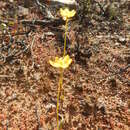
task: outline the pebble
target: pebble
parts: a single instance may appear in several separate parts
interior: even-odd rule
[[[127,44],[126,43],[126,38],[122,37],[120,37],[118,38],[118,42],[119,42],[123,45]]]

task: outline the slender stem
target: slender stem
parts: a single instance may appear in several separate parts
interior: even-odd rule
[[[60,69],[60,75],[58,87],[57,100],[57,130],[61,129],[59,127],[59,104],[60,96],[63,85],[63,69]],[[65,27],[65,31],[64,44],[64,49],[63,56],[65,56],[66,52],[66,42],[67,32],[68,22],[68,18],[66,21]]]
[[[88,7],[89,5],[88,10],[89,14],[90,13],[90,9],[91,3],[90,2],[92,1],[88,0]]]
[[[68,27],[67,29],[68,25],[68,18],[66,21],[65,27],[65,31],[64,44],[64,51],[63,56],[65,56],[66,52],[66,43],[67,31]]]
[[[59,105],[60,95],[63,83],[63,69],[60,69],[60,75],[58,87],[57,100],[57,130],[59,130]]]

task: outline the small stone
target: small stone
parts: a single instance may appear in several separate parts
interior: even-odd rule
[[[121,44],[117,42],[116,41],[115,45],[118,46]]]
[[[9,2],[13,3],[15,1],[13,0],[9,0]]]
[[[103,97],[99,97],[97,100],[97,104],[96,104],[98,108],[98,109],[105,108],[105,99]]]
[[[57,108],[56,107],[54,104],[50,103],[49,103],[45,106],[46,110],[49,110],[53,108]]]
[[[119,37],[118,42],[119,42],[123,45],[125,45],[127,41],[126,40],[124,37]]]
[[[39,80],[41,79],[41,73],[37,72],[38,73],[34,73],[34,79]]]
[[[19,6],[18,12],[19,16],[27,16],[29,13],[29,9],[21,6]]]

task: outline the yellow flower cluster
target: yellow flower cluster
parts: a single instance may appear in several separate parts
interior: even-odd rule
[[[62,9],[61,7],[60,12],[61,17],[62,15],[63,20],[65,20],[65,21],[70,18],[74,16],[76,13],[76,11],[75,10],[71,10],[71,12],[68,8]]]
[[[56,57],[55,56],[55,60],[53,61],[50,60],[49,62],[53,67],[65,69],[65,68],[69,67],[70,63],[71,65],[72,59],[68,56],[70,55],[66,55],[66,56],[60,58]],[[75,10],[71,10],[71,12],[68,8],[62,9],[61,7],[60,12],[60,14],[65,21],[69,19],[75,15],[76,13],[76,11]]]
[[[69,55],[64,56],[66,57],[60,57],[62,58],[55,57],[55,60],[53,61],[50,60],[49,62],[53,67],[65,69],[66,68],[68,68],[72,61],[72,60],[69,56]]]

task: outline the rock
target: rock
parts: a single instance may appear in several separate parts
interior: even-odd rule
[[[119,42],[123,45],[125,45],[127,41],[126,42],[126,38],[122,37],[119,37],[118,39],[118,43]]]
[[[15,1],[13,0],[9,0],[10,3],[13,3]]]
[[[56,107],[54,104],[50,103],[48,103],[45,107],[47,111],[48,111],[53,108],[57,108]]]
[[[14,93],[10,96],[8,96],[7,101],[8,103],[14,100],[17,100],[17,95],[18,94]]]
[[[34,74],[34,79],[36,80],[40,80],[41,78],[41,73],[37,72],[35,73]]]
[[[118,42],[116,42],[115,45],[118,46],[121,44]]]
[[[21,16],[27,16],[29,13],[29,9],[21,6],[18,6],[18,15]]]

